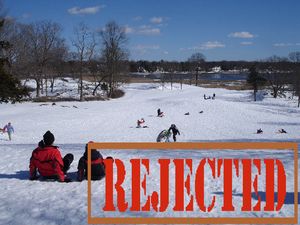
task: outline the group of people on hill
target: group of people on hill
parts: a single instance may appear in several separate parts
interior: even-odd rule
[[[216,96],[214,92],[212,96],[213,97],[209,96],[207,97],[205,93],[204,96],[204,100],[206,100],[210,99],[214,100]]]
[[[170,128],[166,130],[161,131],[158,136],[156,140],[157,142],[161,142],[163,138],[166,142],[167,142],[171,141],[169,139],[172,133],[173,137],[173,141],[176,142],[177,139],[176,138],[177,135],[180,135],[180,131],[178,129],[175,124],[171,124]],[[136,128],[147,128],[149,127],[144,125],[145,121],[145,119],[143,118],[137,120],[137,124]],[[160,108],[158,109],[157,110],[157,117],[162,117],[164,116],[164,112],[162,112]]]
[[[72,180],[67,176],[67,172],[74,159],[73,154],[69,153],[62,158],[60,151],[58,147],[54,145],[55,138],[53,134],[48,130],[43,136],[43,140],[40,141],[37,148],[33,150],[32,155],[30,159],[30,180],[36,180],[40,178],[44,179],[48,179],[55,180],[62,182],[69,182]],[[91,180],[101,180],[105,175],[105,166],[103,157],[99,151],[92,149],[91,154]],[[80,159],[77,168],[77,180],[81,181],[87,178],[87,171],[88,159],[87,155],[88,150],[88,146],[86,143],[84,155]],[[112,159],[110,156],[105,159]]]
[[[0,128],[0,132],[3,133],[7,133],[8,135],[9,140],[11,141],[12,139],[12,133],[14,133],[14,129],[10,121],[9,123],[4,126],[2,130],[2,128]]]
[[[164,130],[158,135],[157,142],[159,142],[164,138],[166,142],[169,142],[169,138],[171,135],[172,133],[173,137],[173,141],[176,142],[177,139],[176,138],[177,135],[180,135],[180,131],[178,129],[175,124],[171,124],[170,128],[168,130]],[[145,121],[144,118],[142,118],[137,120],[137,124],[136,128],[148,128],[148,126],[144,125]],[[164,115],[164,111],[163,113],[159,107],[157,110],[157,117],[163,117]]]
[[[283,134],[288,132],[282,128],[283,129],[279,129],[278,132],[279,133]],[[260,128],[259,128],[256,133],[258,134],[262,134],[263,132],[264,131]]]

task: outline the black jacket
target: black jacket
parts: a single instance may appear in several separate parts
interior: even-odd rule
[[[96,150],[92,150],[91,153],[91,179],[94,180],[98,180],[102,179],[105,175],[105,167],[103,162],[103,158],[101,154]],[[87,152],[86,150],[84,154],[80,159],[78,165],[78,180],[81,181],[87,178],[87,171],[88,159]]]
[[[175,135],[179,134],[180,136],[180,133],[178,129],[176,128],[178,127],[170,127],[168,131],[168,132],[172,131],[173,135]]]

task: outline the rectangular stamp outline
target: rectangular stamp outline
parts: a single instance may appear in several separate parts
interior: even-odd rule
[[[298,222],[298,144],[294,142],[189,142],[163,143],[141,142],[105,142],[99,143],[93,142],[95,143],[88,143],[88,186],[87,190],[88,194],[88,224],[229,224],[297,224]],[[136,217],[106,217],[102,218],[98,217],[92,217],[91,210],[91,149],[110,150],[132,150],[136,149],[141,150],[166,150],[170,149],[191,150],[262,150],[260,149],[269,150],[294,150],[294,217],[276,217],[268,218],[246,217],[195,217],[191,218],[185,217],[142,217],[144,218]]]

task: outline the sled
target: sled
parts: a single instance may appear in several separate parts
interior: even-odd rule
[[[170,132],[167,131],[169,130],[165,130],[161,131],[156,140],[158,142],[169,142],[169,137],[171,136]]]
[[[135,128],[150,128],[147,126],[138,126]]]

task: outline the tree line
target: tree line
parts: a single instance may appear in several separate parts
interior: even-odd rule
[[[124,82],[128,82],[130,72],[149,72],[160,71],[169,72],[168,79],[173,82],[173,73],[188,72],[195,75],[195,84],[198,85],[199,72],[207,72],[217,66],[226,71],[230,70],[249,71],[248,83],[253,87],[255,101],[258,88],[267,85],[272,88],[274,98],[284,94],[289,89],[294,95],[299,97],[299,76],[300,52],[292,52],[286,57],[273,56],[259,61],[206,61],[205,56],[201,53],[192,54],[186,61],[151,61],[141,60],[135,61],[129,60],[129,52],[127,48],[128,39],[124,28],[113,21],[107,23],[103,29],[98,32],[94,31],[85,24],[81,23],[74,27],[73,37],[71,41],[72,46],[68,46],[67,42],[62,35],[62,27],[57,23],[50,21],[40,21],[28,24],[24,24],[11,20],[5,20],[3,16],[0,20],[0,44],[1,55],[0,66],[1,76],[0,85],[7,87],[0,90],[1,101],[18,101],[28,94],[28,90],[20,84],[20,80],[34,79],[36,86],[36,98],[42,94],[47,96],[49,92],[53,92],[55,80],[59,77],[71,76],[78,79],[78,91],[81,101],[84,100],[84,80],[89,77],[94,83],[93,95],[97,95],[99,89],[106,91],[108,97],[113,97]],[[5,82],[10,82],[10,89]]]
[[[36,87],[36,97],[40,97],[41,94],[48,96],[48,91],[53,92],[55,79],[64,76],[72,76],[78,79],[78,91],[80,95],[80,100],[84,100],[84,82],[85,76],[93,77],[95,84],[94,95],[101,83],[107,82],[107,93],[108,97],[112,97],[127,73],[128,52],[126,48],[127,39],[124,28],[120,26],[114,21],[108,22],[102,30],[98,32],[92,31],[86,24],[81,23],[74,28],[74,35],[72,42],[71,50],[66,41],[62,36],[62,27],[57,23],[49,21],[41,21],[28,24],[24,24],[2,18],[1,20],[2,26],[0,32],[0,39],[10,44],[6,48],[2,48],[2,59],[7,62],[7,73],[20,80],[31,79],[35,81]]]

